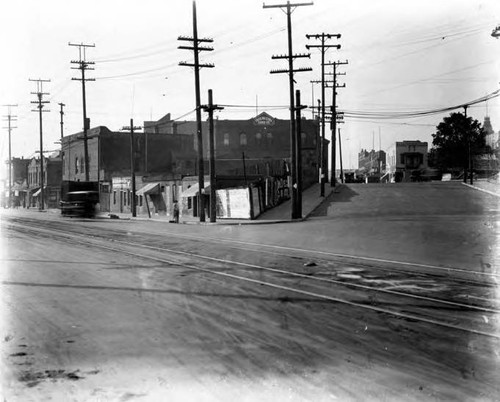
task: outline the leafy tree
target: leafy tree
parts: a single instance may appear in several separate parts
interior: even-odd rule
[[[485,138],[486,134],[478,121],[461,113],[451,113],[450,116],[444,118],[442,122],[436,127],[436,132],[432,134],[433,140],[433,146],[429,155],[429,161],[433,166],[443,170],[463,169],[465,173],[468,171],[469,151],[469,140],[470,142],[470,154],[471,156],[488,151],[486,145]]]

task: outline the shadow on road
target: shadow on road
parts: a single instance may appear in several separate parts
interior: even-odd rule
[[[338,192],[334,192],[330,194],[319,207],[315,209],[311,215],[311,217],[315,217],[326,216],[328,215],[328,210],[332,207],[334,203],[345,202],[351,202],[353,197],[357,196],[359,194],[348,186],[342,185]]]

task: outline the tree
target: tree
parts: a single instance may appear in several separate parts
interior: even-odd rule
[[[429,159],[433,166],[445,171],[450,170],[459,169],[464,171],[464,179],[466,179],[470,157],[487,151],[485,138],[486,134],[478,121],[461,113],[451,113],[450,116],[444,118],[442,122],[436,127],[436,132],[432,134],[433,140],[433,147],[430,152]]]

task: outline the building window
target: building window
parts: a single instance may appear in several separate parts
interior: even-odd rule
[[[75,157],[75,174],[78,173],[79,169],[78,171],[78,165],[79,167],[78,162],[79,164],[78,158],[79,157]]]
[[[113,205],[116,205],[116,198],[117,192],[115,191],[113,191]]]
[[[141,194],[139,197],[139,206],[142,207],[143,205],[143,197]]]
[[[403,164],[405,163],[405,157],[403,153],[401,156],[400,154],[400,163]]]
[[[223,139],[224,146],[229,146],[230,142],[229,137],[229,133],[225,133],[224,136],[224,141]]]
[[[267,132],[266,135],[267,142],[270,144],[272,144],[273,140],[273,134],[271,132]]]
[[[241,133],[240,134],[240,146],[246,146],[247,144],[247,137],[245,133],[243,132]]]
[[[262,134],[259,132],[258,131],[255,135],[255,140],[257,145],[260,145],[261,143],[262,138]]]

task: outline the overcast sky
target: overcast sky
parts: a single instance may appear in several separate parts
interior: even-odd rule
[[[18,116],[17,129],[12,131],[12,156],[32,156],[39,148],[39,129],[38,114],[31,111],[37,86],[28,79],[51,79],[43,88],[51,112],[43,115],[44,150],[56,150],[60,136],[59,102],[65,103],[64,127],[66,136],[82,130],[82,94],[80,82],[70,80],[81,75],[78,70],[71,70],[70,60],[78,60],[78,48],[68,46],[68,42],[96,44],[86,52],[87,60],[95,62],[95,70],[86,74],[97,81],[87,83],[87,113],[92,127],[103,125],[115,131],[128,124],[133,116],[135,125],[142,125],[145,120],[156,120],[170,112],[173,118],[195,119],[194,77],[192,68],[177,65],[181,61],[192,61],[192,52],[179,49],[178,35],[192,36],[192,0],[85,0],[22,0],[0,2],[0,48],[2,55],[0,82],[0,104],[19,104],[11,113]],[[345,73],[338,81],[347,87],[338,89],[338,107],[348,112],[393,114],[397,112],[427,111],[467,103],[500,89],[500,40],[492,37],[491,32],[500,22],[500,0],[422,0],[418,1],[374,0],[315,0],[313,5],[296,8],[292,15],[294,53],[308,53],[304,45],[321,43],[306,39],[305,34],[340,33],[341,39],[330,39],[327,44],[341,44],[341,50],[328,49],[325,61],[349,61],[338,70]],[[200,62],[215,64],[215,68],[201,70],[202,103],[207,103],[207,89],[212,88],[216,104],[230,105],[217,114],[219,119],[250,119],[258,112],[266,111],[277,118],[288,119],[288,80],[286,74],[270,74],[270,70],[287,68],[286,60],[272,60],[271,55],[287,53],[286,14],[279,9],[264,9],[261,0],[197,0],[199,36],[213,38],[214,52],[200,52]],[[386,150],[394,141],[413,140],[432,142],[431,133],[447,113],[407,119],[347,118],[341,129],[343,138],[344,166],[357,166],[357,153],[362,148]],[[320,96],[320,86],[309,83],[320,78],[320,50],[310,49],[311,59],[296,59],[295,67],[313,67],[313,72],[296,73],[296,89],[301,89],[303,104],[312,105]],[[482,122],[488,113],[496,132],[500,129],[500,97],[469,108],[468,114]],[[8,132],[3,128],[1,140],[2,161],[8,158]],[[326,90],[329,106],[332,90]],[[2,115],[7,115],[7,108],[2,106]],[[270,6],[281,1],[266,1]],[[311,118],[310,109],[303,112]]]

